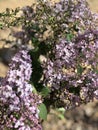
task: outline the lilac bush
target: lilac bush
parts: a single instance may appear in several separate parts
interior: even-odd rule
[[[38,105],[42,103],[40,96],[36,95],[38,94],[31,93],[33,92],[33,88],[31,84],[29,82],[31,75],[32,71],[31,64],[31,60],[27,50],[19,50],[19,51],[12,59],[12,61],[9,66],[9,70],[6,77],[1,81],[0,94],[0,113],[1,111],[0,118],[0,129],[3,130],[9,129],[25,130],[40,130],[42,129],[40,123],[39,124],[39,119],[38,112],[39,114]]]
[[[98,42],[93,42],[93,45],[91,40],[90,42],[89,35],[93,36],[91,37],[90,37],[92,40],[96,39],[96,41],[97,41],[96,34],[94,37],[93,32],[92,34],[88,34],[88,35],[87,39],[83,38],[76,43],[76,42],[69,42],[65,40],[67,39],[62,39],[55,44],[53,51],[53,58],[48,58],[48,59],[45,65],[44,72],[44,77],[45,75],[44,81],[46,85],[50,87],[52,92],[53,92],[54,97],[52,97],[54,101],[55,99],[56,103],[58,98],[58,103],[57,105],[65,107],[67,109],[77,106],[83,103],[86,103],[94,99],[94,98],[98,98],[98,74],[95,70],[97,69],[98,60],[97,56],[98,50],[97,43]]]
[[[20,50],[13,58],[8,72],[6,77],[1,81],[0,96],[0,100],[1,110],[3,114],[1,114],[1,118],[3,118],[3,121],[0,125],[2,130],[7,128],[23,130],[41,130],[40,120],[46,119],[45,114],[47,114],[46,107],[49,111],[50,106],[58,108],[61,107],[68,109],[73,108],[82,104],[87,103],[94,100],[94,99],[98,99],[98,14],[92,13],[90,9],[86,0],[61,0],[54,4],[48,1],[38,0],[37,4],[35,5],[24,7],[18,11],[21,11],[21,16],[13,20],[7,24],[6,17],[3,21],[5,26],[13,26],[16,24],[21,24],[21,31],[14,32],[12,35],[14,37],[17,49],[23,46],[27,49]],[[32,44],[32,49],[30,50],[31,60],[28,54],[28,44]],[[13,14],[4,13],[3,16],[12,18]],[[43,100],[42,108],[38,109]],[[36,94],[32,91],[35,89],[38,94]],[[33,69],[32,73],[31,65]],[[32,82],[33,86],[30,84]],[[2,14],[0,17],[2,18]],[[17,16],[17,10],[16,13]]]
[[[59,2],[52,6],[52,15],[54,25],[50,27],[53,28],[55,39],[53,43],[52,44],[53,46],[51,50],[51,53],[48,55],[46,63],[44,65],[44,81],[45,85],[49,87],[51,89],[52,93],[54,96],[50,97],[56,102],[56,106],[60,107],[64,106],[63,107],[67,109],[76,107],[83,103],[86,103],[93,100],[94,98],[98,98],[98,74],[97,70],[98,64],[98,36],[97,25],[98,15],[91,12],[85,0],[81,1],[81,0],[72,1],[74,0],[62,0]],[[50,6],[47,7],[51,8]],[[56,26],[55,28],[53,27]]]

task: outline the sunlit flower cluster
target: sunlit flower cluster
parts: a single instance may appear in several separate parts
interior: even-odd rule
[[[98,70],[97,72],[98,66],[98,32],[97,30],[98,28],[96,24],[96,19],[98,19],[98,15],[93,14],[89,9],[85,0],[81,1],[82,0],[61,0],[60,2],[54,5],[54,12],[53,16],[57,18],[56,22],[58,26],[56,27],[60,30],[57,30],[59,34],[56,41],[56,39],[55,39],[50,55],[47,56],[47,60],[45,64],[44,65],[44,79],[45,85],[47,85],[52,91],[52,97],[55,102],[56,102],[57,106],[62,107],[62,106],[68,109],[72,107],[78,106],[83,103],[86,103],[94,99],[94,98],[98,98]],[[57,37],[57,32],[54,31],[54,32]],[[60,26],[59,28],[57,27]]]
[[[86,36],[80,40],[78,39],[80,36],[76,39],[80,41],[71,42],[67,42],[67,41],[63,39],[58,42],[54,47],[53,51],[53,55],[52,59],[51,57],[47,59],[44,70],[44,77],[45,75],[44,81],[46,86],[50,87],[54,94],[54,98],[52,94],[52,96],[55,100],[59,100],[60,106],[64,106],[63,105],[67,108],[74,107],[79,105],[84,102],[88,102],[94,99],[94,98],[98,98],[98,74],[97,70],[98,64],[98,57],[97,59],[98,53],[98,49],[97,44],[98,38],[96,33],[95,37],[92,32],[92,36],[93,40],[96,39],[93,43],[90,41],[89,36],[90,35],[89,33],[87,39],[85,39]],[[65,106],[64,104],[65,102]]]
[[[6,77],[1,81],[0,94],[0,129],[2,130],[6,130],[6,128],[10,129],[25,130],[41,130],[41,127],[39,123],[39,119],[38,112],[39,114],[38,106],[41,102],[41,98],[37,95],[32,93],[33,89],[32,85],[29,82],[32,71],[31,64],[31,60],[27,50],[20,50],[12,59],[12,61],[9,66],[9,70]]]

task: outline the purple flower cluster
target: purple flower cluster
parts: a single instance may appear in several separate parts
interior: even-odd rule
[[[84,30],[88,30],[92,28],[94,29],[98,29],[98,27],[96,25],[96,20],[98,20],[98,14],[96,14],[92,13],[90,9],[86,0],[60,0],[60,1],[54,4],[50,4],[52,3],[47,1],[46,2],[42,1],[44,2],[41,1],[39,5],[39,2],[36,8],[36,17],[34,19],[36,23],[37,21],[39,25],[47,26],[51,28],[52,36],[52,40],[57,40],[57,42],[60,37],[64,37],[64,39],[67,35],[68,34],[72,34],[73,36],[74,37],[79,35],[77,34],[82,34],[86,31]],[[39,14],[40,17],[38,17],[38,12]]]
[[[37,94],[32,93],[33,89],[32,85],[29,82],[32,71],[31,64],[31,60],[27,50],[20,50],[12,59],[12,61],[9,66],[9,70],[6,77],[1,81],[0,94],[0,129],[3,130],[7,129],[14,130],[12,129],[19,130],[40,130],[42,129],[40,123],[39,124],[39,119],[38,112],[39,114],[38,105],[42,102],[40,96],[36,95]]]
[[[95,71],[97,71],[98,63],[98,38],[97,33],[96,35],[92,33],[88,33],[88,35],[84,35],[84,38],[80,36],[76,38],[75,41],[71,42],[69,42],[63,39],[59,41],[55,45],[53,49],[53,54],[52,52],[53,57],[48,58],[45,65],[44,66],[44,81],[47,86],[50,87],[50,88],[54,94],[53,100],[59,101],[61,107],[62,106],[63,106],[67,108],[74,107],[79,105],[82,103],[86,103],[94,99],[94,98],[98,98],[98,72]],[[79,37],[80,37],[81,40],[79,40]]]
[[[97,14],[91,15],[93,14],[90,10],[90,8],[89,8],[87,3],[86,0],[61,0],[60,2],[55,4],[54,8],[54,12],[53,14],[57,19],[58,23],[62,22],[61,23],[61,25],[59,25],[63,28],[61,29],[66,29],[65,32],[68,31],[66,32],[71,32],[72,30],[72,32],[77,34],[77,32],[81,34],[82,33],[86,30],[88,30],[88,29],[93,27],[94,29],[95,25],[95,24],[92,23],[94,19],[95,21],[96,17],[98,20],[98,16]]]
[[[83,103],[86,103],[96,98],[97,100],[98,96],[98,28],[96,22],[98,20],[98,16],[97,14],[93,14],[88,7],[86,0],[62,0],[59,2],[52,6],[53,10],[52,17],[54,21],[55,27],[52,26],[54,30],[54,41],[52,44],[53,48],[52,48],[50,53],[47,57],[47,61],[44,65],[44,81],[47,86],[51,88],[52,94],[51,99],[52,97],[57,106],[62,107],[62,106],[68,109],[72,107],[78,106]]]
[[[88,30],[92,28],[94,29],[98,29],[97,25],[96,27],[96,22],[98,19],[98,14],[93,14],[90,10],[86,1],[87,0],[61,0],[57,3],[53,4],[49,1],[44,1],[40,0],[37,4],[35,8],[35,6],[27,6],[23,8],[22,9],[21,11],[23,12],[22,17],[26,18],[25,19],[25,22],[23,22],[22,27],[22,31],[21,31],[14,33],[14,37],[16,37],[16,41],[22,44],[26,44],[32,41],[33,44],[37,44],[35,42],[41,41],[45,41],[45,43],[53,44],[55,42],[53,41],[58,41],[59,38],[66,38],[68,34],[72,34],[72,37],[78,36],[78,34],[82,34],[86,31],[84,30]],[[33,37],[34,39],[31,38]],[[48,31],[48,35],[47,33]]]

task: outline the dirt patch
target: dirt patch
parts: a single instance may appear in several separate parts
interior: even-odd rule
[[[98,12],[98,0],[87,0],[89,4],[92,11],[97,12]]]
[[[32,5],[30,4],[35,3],[36,0],[26,0],[28,1],[24,0],[1,0],[0,3],[0,12],[4,11],[6,8],[12,8],[13,9],[17,7],[22,7],[28,5]]]

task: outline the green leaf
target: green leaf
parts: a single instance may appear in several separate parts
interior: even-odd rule
[[[33,37],[32,39],[32,43],[35,48],[38,48],[39,42],[38,38]]]
[[[97,75],[98,74],[98,70],[96,70]]]
[[[58,111],[63,113],[64,115],[65,111],[65,108],[61,107],[62,108],[58,108]]]
[[[68,41],[71,41],[73,37],[73,34],[69,33],[69,35],[68,33],[66,37]]]
[[[32,26],[32,30],[33,29],[37,31],[40,31],[39,25],[35,24]]]
[[[79,64],[77,68],[77,72],[80,76],[81,75],[83,71],[83,67],[80,65]]]
[[[43,87],[41,91],[41,95],[45,97],[50,93],[50,89],[47,87]]]
[[[0,29],[4,28],[3,27],[3,26],[0,22]]]
[[[62,114],[58,114],[58,116],[61,120],[65,119],[64,115]]]
[[[97,75],[98,73],[98,69],[94,69],[94,71]]]
[[[33,44],[34,43],[38,42],[38,39],[34,37],[32,39]]]
[[[62,107],[60,108],[59,108],[56,110],[60,113],[58,113],[58,117],[61,119],[65,119],[64,115],[65,111],[66,110]]]
[[[45,104],[42,103],[39,107],[39,112],[40,110],[39,114],[39,117],[44,120],[48,119],[47,118],[47,109],[45,105]]]
[[[33,85],[33,93],[37,93],[37,91],[35,87]]]

